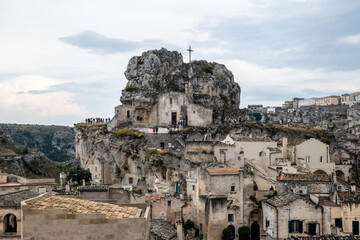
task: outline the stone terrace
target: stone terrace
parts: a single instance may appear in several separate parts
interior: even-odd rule
[[[142,210],[136,207],[121,206],[113,204],[99,202],[87,200],[72,198],[64,197],[48,194],[42,196],[28,204],[26,208],[31,209],[67,209],[69,214],[106,214],[106,218],[134,218],[140,215]]]

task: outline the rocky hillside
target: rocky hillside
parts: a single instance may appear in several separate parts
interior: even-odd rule
[[[0,169],[4,172],[30,178],[38,178],[49,177],[58,178],[61,169],[59,164],[52,161],[47,158],[43,153],[27,147],[17,142],[13,141],[10,135],[6,132],[0,130]]]
[[[64,126],[56,126],[32,125],[10,124],[0,124],[0,130],[5,133],[9,135],[13,141],[32,149],[37,150],[45,154],[46,157],[52,160],[57,162],[61,162],[69,160],[74,159],[75,153],[74,141],[75,137],[74,133],[73,128]]]
[[[183,92],[187,94],[193,103],[208,107],[213,109],[213,114],[214,122],[220,122],[225,110],[230,110],[226,116],[239,110],[241,88],[234,80],[234,77],[231,71],[221,64],[213,62],[208,62],[204,60],[188,63],[184,63],[182,55],[175,51],[169,51],[163,48],[159,50],[152,50],[145,52],[140,56],[134,56],[129,61],[125,75],[128,81],[126,88],[122,91],[121,102],[124,104],[130,104],[135,99],[140,99],[150,105],[154,104],[158,99],[158,95],[169,92]]]

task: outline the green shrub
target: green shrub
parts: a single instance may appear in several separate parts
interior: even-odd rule
[[[200,232],[199,236],[200,240],[204,239],[203,238],[203,232]]]
[[[185,223],[184,228],[188,230],[194,228],[195,225],[194,222],[188,219]]]
[[[127,86],[126,86],[124,90],[127,91],[135,91],[139,90],[139,88],[131,85]]]
[[[225,228],[224,230],[223,228],[222,236],[222,240],[233,240],[234,237],[233,236],[232,230],[229,228]]]
[[[28,154],[29,153],[29,149],[27,147],[23,147],[25,148],[22,148],[21,153],[24,154]]]
[[[256,121],[260,121],[262,117],[260,113],[253,113],[252,115],[255,117]]]
[[[128,166],[124,165],[126,166],[123,167],[126,172],[129,168],[128,167]]]
[[[249,240],[250,238],[251,231],[249,227],[247,226],[241,226],[243,227],[239,227],[238,230],[239,236],[239,240]]]
[[[203,65],[202,70],[205,72],[211,74],[213,74],[213,70],[212,66],[208,65],[204,66]]]

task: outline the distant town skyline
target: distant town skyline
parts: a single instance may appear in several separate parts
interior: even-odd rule
[[[360,2],[355,0],[343,2],[332,0],[299,0],[279,1],[256,0],[219,2],[213,1],[138,1],[134,2],[116,1],[66,1],[51,2],[43,0],[21,1],[2,0],[0,4],[0,106],[0,123],[17,123],[66,125],[70,126],[89,117],[114,117],[114,107],[118,105],[122,90],[128,82],[123,74],[130,58],[147,50],[165,48],[183,53],[184,62],[188,62],[188,48],[190,44],[194,51],[191,55],[192,60],[206,60],[224,64],[234,75],[241,88],[241,109],[251,104],[261,104],[265,106],[279,106],[295,97],[305,98],[338,95],[360,91],[360,25]]]

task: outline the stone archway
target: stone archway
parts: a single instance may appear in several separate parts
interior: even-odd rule
[[[17,231],[17,219],[15,215],[10,213],[6,215],[5,215],[3,223],[4,224],[3,229],[4,229],[4,233],[16,233]]]
[[[340,170],[336,170],[336,176],[340,178],[345,180],[345,173],[344,172]]]
[[[251,240],[260,240],[260,227],[258,223],[259,222],[253,222],[251,226]]]
[[[313,174],[319,175],[323,175],[326,174],[324,175],[328,174],[323,170],[319,169],[315,171],[314,170]]]

